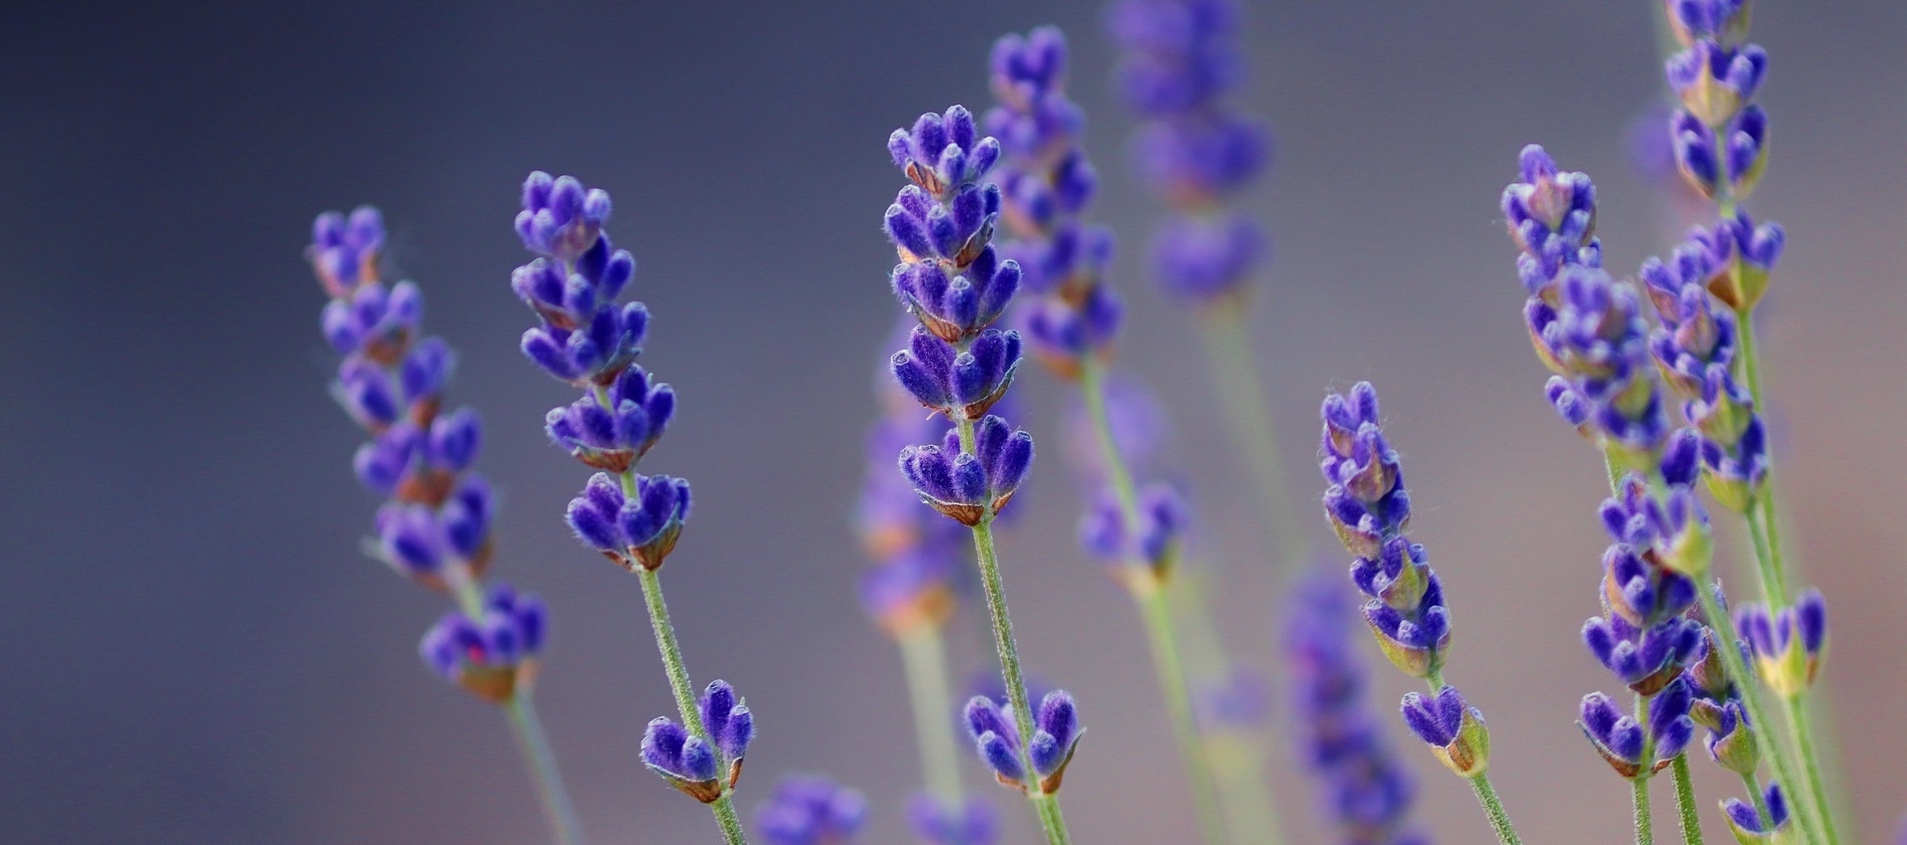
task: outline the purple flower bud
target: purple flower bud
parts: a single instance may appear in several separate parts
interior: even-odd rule
[[[1459,691],[1445,685],[1432,699],[1415,692],[1405,694],[1402,703],[1402,713],[1407,726],[1421,739],[1431,746],[1434,754],[1452,772],[1465,777],[1473,777],[1485,772],[1488,766],[1489,742],[1480,711],[1467,705]]]
[[[1769,818],[1763,819],[1755,806],[1732,797],[1723,801],[1722,807],[1730,827],[1739,841],[1747,843],[1771,843],[1781,841],[1789,826],[1789,809],[1780,785],[1771,781],[1766,788],[1765,797]]]
[[[756,812],[756,825],[763,838],[776,845],[845,845],[856,836],[867,815],[867,800],[861,793],[822,776],[798,775],[784,778],[776,787],[770,798]]]
[[[646,766],[685,793],[705,803],[713,802],[723,794],[725,787],[717,778],[717,761],[715,751],[701,737],[693,736],[682,726],[667,717],[657,717],[648,724],[641,746],[641,756]]]
[[[737,769],[754,735],[752,713],[727,682],[717,680],[710,683],[703,694],[699,706],[708,735],[715,746],[730,763],[731,769]]]
[[[909,446],[901,451],[899,462],[902,473],[913,485],[924,501],[943,513],[967,525],[973,525],[998,513],[1017,489],[1030,468],[1033,455],[1033,441],[1024,431],[1014,431],[998,416],[986,416],[974,424],[974,452],[960,452],[957,439],[951,438],[941,445]]]
[[[1083,728],[1079,727],[1076,706],[1071,696],[1063,691],[1046,693],[1035,709],[1033,734],[1025,749],[1039,778],[1039,790],[1047,795],[1057,791]],[[1024,789],[1025,770],[1021,757],[1021,735],[1010,713],[992,698],[983,695],[972,698],[964,710],[964,717],[969,733],[975,739],[977,751],[1003,784]]]
[[[691,514],[690,486],[686,480],[664,475],[645,476],[635,475],[636,494],[625,502],[616,517],[616,523],[626,545],[628,560],[651,571],[660,567],[675,545],[682,527]]]
[[[540,652],[546,624],[546,612],[541,601],[534,596],[519,596],[506,584],[493,585],[485,600],[481,617],[474,620],[455,610],[447,613],[427,631],[419,645],[420,654],[432,670],[485,700],[500,704],[509,701],[528,680],[528,673],[519,669]]]
[[[377,513],[375,523],[380,552],[386,561],[403,573],[414,578],[434,576],[443,565],[447,540],[441,525],[430,508],[420,505],[391,502],[381,507]]]
[[[1749,647],[1761,680],[1780,696],[1794,698],[1813,686],[1825,656],[1827,641],[1825,602],[1818,590],[1810,589],[1803,592],[1793,606],[1781,608],[1771,613],[1766,606],[1756,603],[1745,603],[1736,610],[1736,623]]]
[[[1681,675],[1683,668],[1697,657],[1702,645],[1702,625],[1685,617],[1672,617],[1650,628],[1640,629],[1619,614],[1607,618],[1593,617],[1585,623],[1582,634],[1585,645],[1598,660],[1636,693],[1647,696],[1655,695]]]
[[[444,472],[457,473],[464,471],[473,463],[481,443],[481,421],[479,415],[472,409],[466,407],[432,421],[427,447],[428,460],[434,468]]]
[[[929,845],[993,845],[998,841],[999,827],[998,817],[994,807],[978,797],[968,798],[963,805],[957,807],[948,805],[926,793],[919,793],[908,802],[908,814],[910,825],[917,836]]]
[[[954,105],[941,115],[922,114],[911,129],[896,129],[889,138],[888,148],[893,160],[918,187],[943,201],[961,187],[970,185],[985,175],[1000,156],[1000,143],[992,137],[976,138],[977,131],[973,115],[964,106]]]
[[[1257,223],[1243,213],[1207,218],[1184,215],[1173,216],[1160,225],[1152,243],[1154,272],[1165,292],[1171,297],[1192,302],[1213,302],[1240,290],[1265,252],[1264,236]]]
[[[1686,681],[1677,677],[1649,701],[1648,726],[1646,732],[1635,717],[1624,714],[1609,697],[1599,692],[1585,696],[1582,702],[1579,726],[1598,752],[1620,776],[1632,779],[1665,768],[1682,750],[1693,734],[1694,722],[1687,716],[1692,699]],[[1649,759],[1644,759],[1644,752],[1649,751]]]

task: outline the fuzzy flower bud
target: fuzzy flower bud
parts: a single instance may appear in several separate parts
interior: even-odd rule
[[[623,486],[606,473],[598,473],[590,479],[581,495],[571,501],[567,513],[568,522],[578,539],[632,572],[637,567],[652,571],[660,567],[675,545],[682,527],[691,514],[690,486],[686,480],[664,475],[634,476],[634,496],[626,495]]]
[[[1764,796],[1770,818],[1764,820],[1754,805],[1736,798],[1725,799],[1721,805],[1730,829],[1740,845],[1790,845],[1796,838],[1785,797],[1778,783],[1769,782]]]
[[[1736,624],[1749,646],[1760,677],[1777,695],[1792,699],[1811,688],[1825,659],[1828,642],[1824,599],[1818,590],[1810,589],[1803,592],[1794,605],[1771,612],[1766,606],[1754,603],[1744,604],[1736,612]]]
[[[727,682],[718,680],[709,684],[699,702],[698,709],[706,732],[705,736],[692,735],[685,727],[666,717],[658,717],[649,723],[642,741],[641,754],[645,765],[683,792],[704,803],[714,802],[738,780],[746,750],[754,735],[752,713]]]
[[[798,775],[784,778],[777,785],[769,800],[756,811],[756,826],[762,837],[775,845],[846,845],[854,840],[867,815],[867,802],[863,793],[820,776]]]
[[[902,473],[914,486],[921,498],[940,512],[970,527],[998,514],[1025,478],[1033,458],[1033,440],[1026,432],[1012,430],[1002,418],[988,415],[974,425],[974,451],[962,451],[958,431],[949,430],[940,445],[909,446],[901,451],[899,461]]]
[[[1477,708],[1467,706],[1462,696],[1455,688],[1444,686],[1432,699],[1415,692],[1407,693],[1402,700],[1402,713],[1407,726],[1421,739],[1431,746],[1432,752],[1445,767],[1462,777],[1471,778],[1484,774],[1488,768],[1490,741],[1481,713]]]
[[[455,610],[447,613],[425,633],[418,650],[433,671],[491,703],[505,703],[529,688],[534,676],[536,655],[540,652],[546,628],[546,612],[541,601],[533,595],[519,597],[507,584],[493,584],[483,604],[482,615],[475,620]]]
[[[1057,791],[1084,729],[1080,724],[1074,699],[1065,691],[1053,691],[1045,695],[1033,711],[1034,731],[1023,752],[1021,734],[1010,712],[988,696],[974,696],[965,708],[965,721],[981,758],[991,768],[1002,785],[1025,791],[1027,787],[1022,753],[1031,761],[1039,792],[1050,795]]]
[[[1646,731],[1634,717],[1624,714],[1609,697],[1599,692],[1588,695],[1582,701],[1579,727],[1605,761],[1623,778],[1634,779],[1667,767],[1681,752],[1693,735],[1694,723],[1688,716],[1692,698],[1686,681],[1677,678],[1648,700],[1648,726]]]

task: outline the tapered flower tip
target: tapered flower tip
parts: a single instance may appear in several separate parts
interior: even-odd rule
[[[1447,745],[1458,736],[1465,710],[1465,704],[1461,695],[1455,688],[1445,686],[1431,699],[1413,691],[1405,695],[1402,702],[1402,713],[1407,726],[1425,742],[1434,745]]]
[[[814,775],[795,775],[784,778],[776,787],[771,797],[756,813],[756,825],[763,838],[775,845],[844,845],[856,835],[867,817],[867,801],[862,793],[825,777]]]
[[[448,472],[460,472],[466,469],[474,462],[481,444],[482,435],[481,418],[472,408],[463,407],[448,415],[439,417],[432,422],[428,442],[431,464]]]
[[[442,566],[447,542],[441,525],[432,509],[425,506],[392,502],[380,507],[375,520],[380,550],[385,560],[405,574],[415,578],[427,578],[435,575]]]
[[[567,522],[580,541],[619,561],[627,544],[617,522],[618,516],[625,504],[625,498],[618,485],[606,473],[598,473],[591,478],[582,494],[570,501],[567,512]]]
[[[1768,811],[1768,818],[1764,819],[1755,806],[1736,798],[1725,799],[1721,804],[1731,830],[1741,845],[1766,845],[1789,842],[1789,810],[1784,793],[1778,783],[1771,782],[1766,788],[1765,801]]]
[[[1028,753],[1036,772],[1041,778],[1040,791],[1050,794],[1058,790],[1066,767],[1070,762],[1083,731],[1078,722],[1076,705],[1071,695],[1063,691],[1054,691],[1046,695],[1039,704],[1034,717],[1037,728],[1028,746]]]
[[[993,733],[1017,742],[1018,734],[1011,717],[994,699],[985,695],[976,695],[969,700],[964,709],[964,720],[970,735],[976,739],[988,733]]]
[[[1795,606],[1797,625],[1804,650],[1811,658],[1818,655],[1826,648],[1827,634],[1827,622],[1824,596],[1817,589],[1809,588],[1801,594]]]
[[[707,733],[723,755],[730,760],[732,766],[742,760],[754,734],[752,714],[727,681],[717,680],[710,683],[703,694],[699,705]]]
[[[720,796],[723,787],[716,781],[716,759],[713,750],[699,737],[690,735],[687,730],[667,717],[657,717],[648,724],[641,745],[641,755],[645,765],[684,792],[707,804]]]
[[[999,832],[998,814],[994,807],[981,798],[970,797],[961,805],[951,805],[927,793],[918,793],[909,800],[907,812],[911,829],[926,845],[996,845]]]
[[[686,480],[665,475],[645,476],[636,477],[637,496],[626,501],[617,516],[617,525],[628,545],[628,556],[646,569],[653,570],[660,566],[674,547],[683,525],[692,513],[690,487]]]

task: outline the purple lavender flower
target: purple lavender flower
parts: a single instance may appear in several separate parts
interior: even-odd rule
[[[754,736],[752,713],[727,682],[716,680],[708,685],[697,706],[708,740],[666,717],[658,717],[649,723],[642,742],[641,752],[644,764],[685,793],[707,804],[719,799],[738,779],[746,751]],[[726,771],[719,779],[717,771]]]
[[[1593,617],[1585,623],[1582,632],[1583,642],[1600,663],[1633,691],[1644,696],[1655,695],[1681,674],[1685,666],[1697,656],[1702,639],[1702,624],[1685,617],[1673,617],[1647,629],[1640,629],[1619,614],[1611,614],[1608,618]]]
[[[1346,395],[1328,394],[1320,410],[1323,422],[1321,470],[1330,485],[1324,496],[1325,511],[1345,548],[1356,557],[1351,570],[1352,580],[1369,599],[1362,611],[1387,658],[1398,668],[1416,677],[1433,677],[1442,665],[1451,634],[1448,609],[1444,606],[1440,581],[1428,564],[1425,549],[1405,538],[1411,507],[1396,452],[1389,447],[1378,424],[1378,397],[1370,383],[1361,381]]]
[[[1333,577],[1321,571],[1297,585],[1285,626],[1284,649],[1291,676],[1294,719],[1301,756],[1317,777],[1323,802],[1346,842],[1385,845],[1426,842],[1422,835],[1408,829],[1408,813],[1416,790],[1407,769],[1395,757],[1370,711],[1368,681],[1363,663],[1352,647],[1353,609]]]
[[[1404,720],[1411,731],[1431,747],[1434,755],[1448,769],[1462,777],[1473,778],[1484,774],[1488,767],[1490,743],[1480,710],[1467,705],[1462,696],[1454,687],[1444,686],[1432,697],[1428,698],[1414,691],[1405,695],[1401,707]]]
[[[366,205],[353,210],[348,219],[337,212],[327,212],[318,216],[313,223],[312,242],[306,254],[326,291],[336,301],[354,300],[357,294],[371,287],[364,282],[375,282],[378,276],[378,260],[385,235],[381,214],[376,208]],[[330,324],[331,309],[327,307],[326,324]]]
[[[962,451],[958,431],[948,431],[941,445],[909,446],[901,451],[899,461],[902,472],[914,486],[923,500],[940,512],[970,526],[997,515],[1024,480],[1033,459],[1033,440],[1023,431],[1012,430],[1002,418],[988,415],[974,425],[974,450],[969,452]]]
[[[1770,273],[1779,259],[1785,244],[1785,230],[1777,223],[1756,224],[1746,211],[1737,209],[1736,216],[1719,221],[1712,232],[1702,232],[1720,258],[1723,269],[1709,280],[1709,289],[1715,296],[1737,312],[1748,312],[1757,304],[1766,291]]]
[[[756,811],[756,827],[763,837],[776,845],[844,845],[853,841],[866,817],[867,805],[865,796],[857,790],[843,786],[825,777],[812,775],[797,775],[783,778],[777,785],[769,800]]]
[[[1249,216],[1225,212],[1223,200],[1250,183],[1270,157],[1267,133],[1261,122],[1239,113],[1223,99],[1243,79],[1243,62],[1235,45],[1238,11],[1232,0],[1122,0],[1111,7],[1106,18],[1108,32],[1123,53],[1115,84],[1126,105],[1146,121],[1133,137],[1132,154],[1138,173],[1176,209],[1160,226],[1152,244],[1156,274],[1169,296],[1210,305],[1238,294],[1264,252],[1262,231]]]
[[[1768,58],[1761,46],[1744,43],[1748,24],[1747,4],[1730,0],[1694,0],[1669,4],[1669,21],[1683,49],[1665,61],[1665,74],[1683,106],[1670,121],[1676,158],[1685,178],[1708,198],[1726,195],[1739,200],[1752,191],[1766,163],[1767,117],[1759,107],[1749,104],[1766,74]]]
[[[981,332],[962,350],[918,326],[913,332],[907,349],[895,353],[891,360],[891,367],[896,380],[922,405],[951,419],[978,420],[1005,395],[1021,360],[1021,342],[1018,332],[989,329]]]
[[[969,798],[959,806],[952,806],[925,793],[915,795],[909,802],[907,812],[911,828],[921,840],[929,845],[994,845],[999,835],[998,814],[994,807],[983,799]]]
[[[419,646],[420,655],[433,671],[478,696],[494,703],[506,703],[529,688],[534,676],[535,658],[541,650],[546,626],[546,609],[535,595],[518,596],[507,584],[493,584],[483,602],[481,616],[473,619],[459,611],[448,612],[426,632]]]
[[[1736,610],[1736,624],[1750,648],[1760,679],[1783,698],[1794,698],[1812,687],[1826,655],[1827,641],[1827,623],[1824,598],[1818,590],[1808,589],[1801,594],[1794,605],[1773,611],[1760,603],[1746,603]]]
[[[956,603],[954,585],[957,562],[954,554],[944,547],[915,546],[887,557],[862,573],[859,591],[863,609],[896,639],[922,626],[939,628],[951,616]]]
[[[628,471],[664,434],[673,415],[675,400],[672,388],[668,384],[652,383],[649,374],[639,366],[630,365],[609,384],[603,398],[584,396],[568,406],[553,409],[546,415],[545,428],[553,443],[569,452],[589,467],[616,473]]]
[[[1643,558],[1649,564],[1689,578],[1698,578],[1707,572],[1712,558],[1712,540],[1707,516],[1685,480],[1670,478],[1666,495],[1659,498],[1637,474],[1627,474],[1618,482],[1616,495],[1604,501],[1599,511],[1603,526],[1618,545],[1627,547],[1627,554]],[[1681,585],[1665,584],[1658,573],[1650,573],[1647,585],[1662,585],[1669,591],[1650,601],[1621,602],[1632,610],[1648,606],[1653,612],[1635,616],[1635,623],[1644,627],[1652,626],[1669,614],[1680,612],[1687,605],[1676,606],[1684,593]],[[1615,587],[1613,582],[1605,585],[1605,594]],[[1633,577],[1623,583],[1629,589]]]
[[[652,571],[660,567],[675,545],[683,525],[691,515],[691,493],[687,480],[664,475],[632,475],[634,495],[626,495],[624,486],[605,473],[597,473],[590,479],[581,495],[570,502],[567,514],[568,523],[579,539],[625,568],[634,571],[637,566]]]
[[[979,138],[972,114],[958,105],[941,115],[923,114],[911,129],[895,130],[888,143],[892,158],[914,184],[903,189],[886,212],[884,226],[902,261],[890,276],[895,294],[926,329],[947,342],[962,345],[1001,317],[1020,284],[1021,270],[1016,261],[1002,260],[990,242],[1000,209],[1001,194],[997,185],[978,183],[999,159],[1000,143],[992,137]]]
[[[1190,517],[1189,507],[1174,485],[1157,481],[1140,489],[1137,497],[1138,525],[1128,525],[1117,498],[1108,489],[1096,497],[1081,521],[1080,534],[1082,545],[1093,555],[1110,564],[1125,566],[1138,561],[1162,578],[1175,564]]]
[[[1647,701],[1648,726],[1646,731],[1634,717],[1627,715],[1607,696],[1600,692],[1592,693],[1582,700],[1579,726],[1598,752],[1621,777],[1633,779],[1665,768],[1679,755],[1693,735],[1694,725],[1688,714],[1692,698],[1687,682],[1678,677]]]
[[[1062,690],[1045,694],[1034,713],[1034,729],[1024,751],[1039,779],[1038,788],[1044,794],[1056,793],[1084,729],[1080,726],[1075,703],[1070,695]],[[979,754],[1003,785],[1024,790],[1026,774],[1022,760],[1022,736],[1009,710],[990,697],[974,696],[965,709],[965,720]]]
[[[1737,840],[1745,845],[1766,845],[1787,841],[1790,830],[1790,815],[1785,796],[1778,783],[1770,782],[1766,788],[1765,797],[1769,818],[1763,819],[1756,807],[1737,798],[1725,799],[1722,804],[1726,819]]]
[[[646,331],[648,314],[641,302],[618,306],[614,300],[633,278],[636,263],[627,251],[615,249],[601,230],[610,213],[610,197],[599,189],[586,191],[574,177],[554,178],[540,171],[532,173],[523,186],[523,210],[517,215],[517,230],[526,247],[540,257],[512,272],[511,286],[518,296],[542,318],[542,324],[525,332],[521,344],[523,354],[552,376],[577,386],[610,385],[635,359]]]

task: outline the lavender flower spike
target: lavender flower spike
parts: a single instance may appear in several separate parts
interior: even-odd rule
[[[867,815],[866,797],[857,790],[840,785],[823,776],[798,775],[784,778],[777,785],[769,800],[756,812],[756,826],[764,838],[775,845],[846,845],[854,840]]]
[[[1033,732],[1024,754],[1031,760],[1040,793],[1050,794],[1057,792],[1084,728],[1080,726],[1073,698],[1065,691],[1053,691],[1044,696],[1035,712]],[[965,720],[979,754],[1003,785],[1026,790],[1026,772],[1022,766],[1022,736],[1009,710],[987,696],[975,696],[966,707]]]
[[[668,717],[658,717],[649,723],[642,742],[641,753],[645,765],[683,792],[704,803],[712,803],[724,797],[739,777],[745,752],[753,737],[752,713],[725,681],[717,680],[710,684],[700,700],[699,713],[708,738],[694,734]]]
[[[482,615],[474,620],[460,611],[450,611],[426,633],[419,646],[421,656],[435,672],[481,698],[496,703],[505,703],[529,689],[535,674],[535,659],[542,648],[547,614],[541,601],[533,595],[519,597],[507,584],[494,584],[484,602]]]
[[[909,446],[901,451],[899,461],[902,472],[915,487],[922,500],[949,517],[971,527],[998,514],[1024,480],[1033,459],[1033,440],[1023,431],[1014,431],[998,416],[987,416],[974,425],[974,451],[962,452],[958,432],[949,430],[940,445]]]

